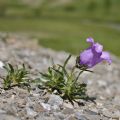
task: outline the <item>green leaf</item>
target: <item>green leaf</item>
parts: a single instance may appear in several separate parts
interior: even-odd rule
[[[14,69],[12,65],[8,63],[9,69],[10,67],[10,72],[12,72],[13,74],[14,70]]]
[[[52,69],[57,73],[61,75],[62,77],[63,75],[64,74],[60,71],[54,68],[50,68]]]
[[[39,72],[42,76],[42,77],[49,78],[51,76],[45,73]]]
[[[58,64],[58,66],[62,68],[64,74],[68,77],[69,77],[68,73],[65,68],[61,65]]]
[[[63,67],[65,68],[68,62],[71,57],[71,55],[69,55],[67,59],[65,61]]]

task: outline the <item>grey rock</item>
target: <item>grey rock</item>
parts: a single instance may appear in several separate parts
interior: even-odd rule
[[[51,110],[51,106],[49,104],[45,103],[40,103],[45,110],[50,111]]]
[[[87,119],[88,120],[102,120],[103,118],[101,116],[97,115],[85,115]],[[105,119],[104,118],[104,120],[105,120]]]
[[[56,120],[55,117],[48,115],[50,116],[46,116],[44,113],[40,113],[38,117],[37,116],[36,120]]]
[[[64,102],[63,105],[66,109],[67,108],[73,109],[74,107],[71,103],[67,102],[69,103]]]
[[[19,118],[11,115],[5,114],[0,114],[0,120],[21,120]]]
[[[51,109],[54,111],[60,111],[60,107],[58,105],[54,105],[50,107],[52,108]]]
[[[90,110],[84,110],[85,115],[86,114],[93,115],[97,115],[99,114],[95,112]]]
[[[66,118],[64,119],[67,120],[76,120],[75,116],[73,115],[71,115]]]
[[[69,115],[74,113],[74,109],[68,108],[64,108],[62,112],[65,114],[69,114]]]
[[[0,110],[0,114],[5,114],[7,112],[1,109]]]
[[[80,112],[76,112],[75,115],[76,119],[81,120],[102,120],[102,117],[101,116],[94,114],[96,113],[90,112],[86,112],[89,114],[81,114]]]
[[[48,101],[48,104],[53,105],[51,106],[57,105],[58,106],[62,106],[63,102],[63,100],[60,96],[56,95],[51,95]]]
[[[120,96],[115,96],[113,100],[113,102],[115,105],[119,105],[120,107]]]
[[[32,108],[28,107],[26,107],[27,116],[32,117],[33,117],[37,116],[37,112],[35,112]]]
[[[85,116],[78,112],[75,113],[75,118],[78,120],[88,120]]]
[[[55,112],[54,115],[57,120],[64,120],[65,119],[65,115],[60,112]]]
[[[7,112],[8,113],[13,115],[17,115],[17,109],[16,105],[12,103],[13,104],[10,104],[8,103],[5,109]]]

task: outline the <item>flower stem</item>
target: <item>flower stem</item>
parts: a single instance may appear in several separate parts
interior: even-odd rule
[[[79,76],[85,71],[83,70],[81,71],[80,71],[75,81],[75,84],[79,78]]]
[[[76,68],[76,66],[74,66],[71,71],[71,77],[73,75],[74,71]]]

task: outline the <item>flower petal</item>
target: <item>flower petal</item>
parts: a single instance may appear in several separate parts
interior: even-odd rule
[[[93,55],[92,49],[88,49],[84,51],[80,54],[80,64],[87,65],[89,67],[91,67],[93,63],[92,62],[94,54]]]
[[[94,44],[94,39],[90,37],[86,39],[86,41],[92,44]]]
[[[102,51],[101,59],[107,61],[110,65],[112,62],[112,61],[108,52],[104,51],[103,53]]]
[[[100,53],[102,53],[103,47],[101,44],[97,43],[96,42],[93,46],[93,47],[95,51],[95,52]]]

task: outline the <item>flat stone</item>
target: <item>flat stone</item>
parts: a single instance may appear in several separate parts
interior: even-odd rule
[[[102,120],[102,117],[98,115],[85,115],[87,119],[88,120]]]
[[[41,103],[42,106],[45,110],[50,111],[51,110],[51,106],[49,104],[45,103]]]
[[[74,107],[71,103],[67,102],[69,103],[64,102],[63,105],[65,108],[74,109]]]
[[[5,114],[0,114],[0,120],[21,120],[19,118],[11,115]]]
[[[76,120],[75,116],[73,115],[68,116],[66,119],[63,120]]]
[[[0,114],[5,114],[7,112],[1,109],[0,110]]]
[[[60,112],[55,112],[54,115],[57,120],[64,120],[65,119],[65,115]]]
[[[85,116],[78,112],[75,113],[75,118],[78,120],[88,120]]]
[[[58,106],[62,106],[63,102],[63,100],[60,96],[56,95],[51,95],[48,101],[48,104],[53,105],[51,106],[57,105]]]
[[[37,112],[35,112],[32,108],[28,107],[26,107],[27,116],[32,117],[33,117],[37,116]]]
[[[74,113],[74,109],[68,108],[64,108],[66,109],[63,109],[62,113],[67,114],[73,114]]]
[[[99,114],[95,112],[90,110],[84,110],[85,115],[86,114],[93,115],[97,115]]]
[[[49,116],[51,115],[47,116],[43,113],[38,114],[40,115],[34,120],[56,120],[54,116]]]

